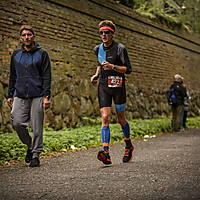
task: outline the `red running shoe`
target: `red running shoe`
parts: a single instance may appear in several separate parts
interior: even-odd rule
[[[123,158],[123,162],[125,163],[130,161],[134,158],[133,157],[134,146],[133,145],[129,148],[126,147],[125,150],[125,154]]]
[[[97,156],[98,160],[102,161],[105,165],[107,165],[112,164],[109,153],[105,151],[101,150],[102,151],[99,151]]]

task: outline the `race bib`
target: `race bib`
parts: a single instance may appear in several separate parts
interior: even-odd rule
[[[123,81],[122,77],[118,76],[109,76],[108,79],[108,87],[122,87],[122,79]]]

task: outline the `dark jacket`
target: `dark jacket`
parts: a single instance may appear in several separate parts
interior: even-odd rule
[[[22,45],[22,48],[21,48],[14,51],[11,58],[10,69],[10,75],[8,91],[8,98],[10,98],[14,96],[14,95],[21,98],[31,98],[45,96],[50,96],[51,82],[51,66],[50,59],[46,50],[41,47],[36,43],[35,42],[35,47],[29,51],[26,51]]]
[[[186,90],[182,85],[180,82],[173,81],[175,82],[170,86],[170,88],[171,92],[173,88],[174,90],[174,92],[176,100],[176,105],[183,105],[184,101],[184,99],[187,95]]]

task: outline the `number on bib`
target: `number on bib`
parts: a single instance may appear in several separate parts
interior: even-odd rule
[[[118,76],[109,76],[108,79],[108,87],[122,87],[122,77]]]

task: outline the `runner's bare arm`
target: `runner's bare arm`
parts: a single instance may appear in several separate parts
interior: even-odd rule
[[[127,67],[125,66],[120,66],[112,64],[106,61],[102,63],[102,66],[104,70],[114,70],[121,73],[126,73]]]
[[[99,79],[100,70],[100,66],[97,66],[97,68],[96,72],[91,78],[91,82],[93,83],[97,83],[98,77]]]

